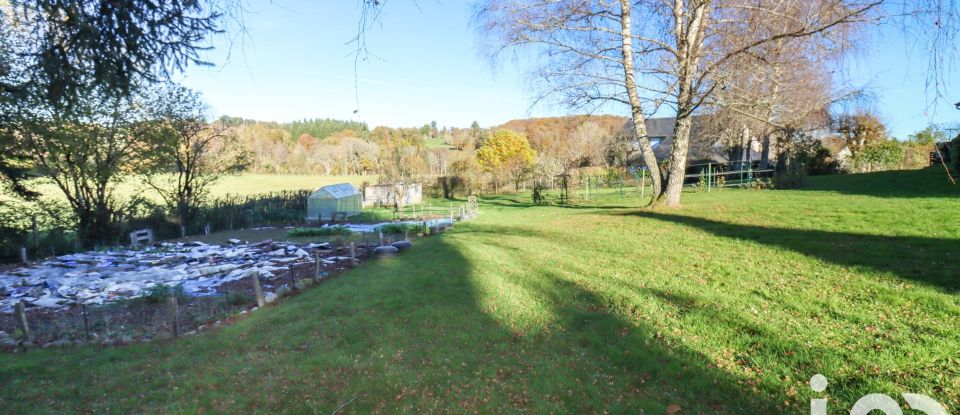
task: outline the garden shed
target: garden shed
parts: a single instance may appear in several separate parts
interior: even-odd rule
[[[307,214],[306,219],[309,221],[332,221],[339,218],[344,218],[358,214],[362,212],[362,194],[352,185],[348,183],[341,183],[322,187],[310,194],[307,198]]]

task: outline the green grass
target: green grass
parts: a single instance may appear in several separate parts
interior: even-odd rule
[[[263,174],[245,173],[238,175],[229,175],[221,177],[210,190],[211,197],[215,198],[229,196],[247,196],[282,191],[307,190],[313,190],[326,185],[347,182],[359,187],[363,182],[375,183],[375,176],[334,176]],[[146,188],[138,177],[131,177],[117,186],[118,193],[122,197],[134,194],[141,194],[159,201],[159,197],[152,190],[142,191]],[[59,199],[63,198],[61,191],[51,182],[44,180],[37,180],[27,186],[47,197]],[[9,200],[8,196],[0,195],[0,200]]]
[[[452,149],[453,147],[445,142],[443,138],[439,137],[433,138],[425,138],[424,141],[425,146],[429,149]]]
[[[811,178],[808,189],[789,191],[735,191],[685,194],[683,209],[646,210],[636,195],[623,199],[609,193],[588,205],[536,207],[526,195],[482,199],[480,216],[439,236],[418,241],[413,250],[387,262],[369,262],[337,278],[225,328],[178,341],[121,347],[42,350],[0,356],[0,396],[8,412],[106,412],[329,413],[350,399],[345,413],[400,412],[664,413],[669,405],[678,405],[682,413],[809,413],[810,398],[830,397],[830,413],[844,413],[865,393],[914,393],[929,394],[955,413],[960,407],[960,277],[957,270],[960,242],[960,189],[945,184],[941,172],[923,171]],[[813,394],[806,382],[818,372],[831,381],[825,394]]]
[[[341,226],[331,226],[329,227],[304,227],[291,229],[287,232],[287,236],[294,237],[316,237],[321,236],[344,235],[348,235],[353,232],[349,229]]]

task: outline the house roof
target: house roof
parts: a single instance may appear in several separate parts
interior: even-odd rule
[[[360,195],[359,191],[351,184],[347,183],[340,183],[338,184],[328,185],[320,188],[311,194],[312,196],[325,193],[335,198],[340,198],[357,195]]]
[[[653,138],[663,138],[660,142],[655,145],[654,152],[657,159],[662,160],[668,157],[672,147],[676,120],[676,117],[660,117],[658,118],[647,118],[645,121],[648,137]],[[693,160],[702,160],[709,159],[719,162],[726,162],[726,153],[712,142],[701,142],[699,133],[702,129],[704,120],[702,116],[696,115],[692,117],[690,137],[691,141],[688,152],[688,157]],[[624,130],[632,135],[634,130],[632,123],[628,121]],[[633,150],[638,151],[639,147]]]

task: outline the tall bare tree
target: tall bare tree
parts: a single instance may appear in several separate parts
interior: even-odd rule
[[[635,138],[640,144],[642,158],[651,171],[656,204],[679,207],[693,115],[722,87],[722,78],[741,56],[757,53],[769,44],[780,41],[826,43],[852,26],[877,19],[883,0],[795,0],[775,1],[733,0],[679,0],[657,1],[603,0],[547,0],[525,1],[487,0],[478,5],[476,19],[482,32],[492,39],[494,56],[510,48],[529,47],[538,52],[540,57],[536,78],[542,80],[542,97],[558,95],[573,108],[619,102],[629,107]],[[661,174],[647,136],[646,119],[663,105],[667,105],[676,113],[675,134],[666,173]],[[750,36],[740,36],[745,28],[758,27],[769,21],[777,21],[779,25],[766,25],[763,31],[753,31]]]
[[[206,108],[197,93],[177,85],[167,85],[154,91],[151,101],[151,117],[154,151],[155,157],[145,179],[146,184],[154,189],[177,215],[181,226],[191,226],[199,209],[209,196],[209,188],[223,175],[241,172],[247,165],[249,154],[237,145],[236,137],[228,127],[220,122],[208,123],[206,119]]]

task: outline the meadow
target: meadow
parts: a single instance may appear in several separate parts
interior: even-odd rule
[[[217,198],[232,196],[249,196],[272,192],[303,190],[313,190],[326,185],[347,182],[359,187],[363,182],[376,183],[376,176],[339,176],[243,173],[236,175],[226,175],[219,178],[210,189],[210,197]],[[117,185],[116,190],[121,197],[137,194],[141,194],[159,201],[159,197],[151,190],[142,183],[142,179],[132,176]],[[61,191],[51,182],[44,179],[39,179],[30,184],[29,188],[49,198],[63,198]]]
[[[862,394],[883,392],[897,398],[904,392],[928,394],[954,413],[960,408],[960,273],[957,266],[960,255],[960,191],[935,170],[813,177],[800,190],[731,190],[685,194],[683,208],[650,210],[634,191],[622,198],[612,191],[585,203],[536,207],[525,194],[481,198],[480,216],[438,236],[423,239],[409,252],[391,260],[369,262],[304,293],[258,311],[230,326],[180,340],[109,348],[44,349],[0,356],[0,398],[10,413],[330,412],[357,413],[395,412],[672,413],[809,413],[812,398],[829,398],[830,413],[845,413]],[[818,372],[830,381],[825,393],[812,392],[807,381]]]

